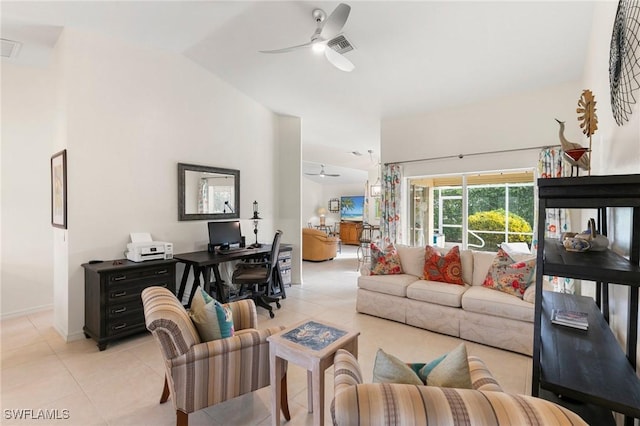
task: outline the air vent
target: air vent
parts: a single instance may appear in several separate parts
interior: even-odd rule
[[[328,46],[337,52],[341,54],[354,50],[353,46],[343,35],[339,35],[328,42]]]
[[[17,56],[21,46],[21,43],[16,41],[5,39],[1,39],[1,56],[5,58],[14,58]]]

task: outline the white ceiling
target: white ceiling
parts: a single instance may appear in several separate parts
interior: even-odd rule
[[[0,5],[2,18],[2,37],[24,42],[18,61],[38,65],[44,64],[63,27],[74,27],[185,55],[277,113],[302,117],[304,169],[323,163],[329,166],[369,169],[379,161],[380,118],[419,113],[466,104],[579,79],[582,75],[594,3],[578,1],[493,1],[470,1],[350,1],[351,12],[343,32],[356,49],[344,55],[357,67],[351,74],[340,71],[309,50],[267,55],[257,51],[286,47],[307,42],[315,29],[312,10],[320,7],[329,15],[339,2],[204,1],[70,2],[11,2],[3,0]],[[372,161],[367,150],[372,150],[376,159]],[[352,150],[365,154],[356,157]]]

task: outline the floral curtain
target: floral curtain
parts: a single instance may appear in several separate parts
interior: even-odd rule
[[[382,208],[380,225],[383,239],[387,243],[398,243],[402,241],[402,236],[400,220],[401,214],[401,186],[403,170],[401,165],[394,164],[384,166],[382,177]]]
[[[208,213],[208,182],[206,178],[201,178],[199,183],[198,200],[198,213]]]
[[[551,178],[566,177],[570,176],[570,167],[563,160],[563,150],[556,148],[547,148],[540,151],[538,166],[538,173],[540,178]],[[548,238],[560,238],[562,233],[570,231],[571,227],[569,213],[568,209],[562,208],[560,209],[546,209],[545,228],[545,236]],[[575,291],[575,284],[573,279],[562,277],[548,277],[549,281],[553,284],[554,291],[573,294]],[[537,249],[537,229],[534,229],[534,240],[532,245],[532,249]],[[535,228],[537,228],[538,219],[535,219]]]

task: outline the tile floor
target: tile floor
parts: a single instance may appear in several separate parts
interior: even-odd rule
[[[99,352],[93,340],[80,340],[66,344],[52,328],[52,311],[3,320],[0,324],[1,348],[1,381],[0,386],[1,424],[6,425],[46,424],[83,425],[175,425],[175,416],[171,402],[160,405],[158,401],[162,390],[164,371],[160,353],[151,335],[143,334],[110,344],[105,351]],[[332,261],[319,263],[303,262],[303,286],[287,288],[287,298],[271,320],[264,309],[258,308],[260,326],[287,325],[308,318],[323,319],[361,332],[359,339],[359,359],[366,380],[370,381],[376,349],[381,348],[406,361],[427,361],[459,345],[458,339],[355,312],[356,270],[355,247],[345,246],[341,255]],[[195,413],[189,416],[190,425],[271,425],[270,402],[270,387]],[[531,378],[531,358],[466,341],[468,353],[480,356],[487,364],[507,392],[529,394]],[[289,398],[291,417],[290,425],[312,425],[312,414],[307,413],[306,396],[306,372],[300,368],[289,364]],[[68,415],[68,420],[10,420],[7,409],[57,409],[60,416]],[[325,424],[331,424],[329,408],[333,392],[332,368],[326,371]]]

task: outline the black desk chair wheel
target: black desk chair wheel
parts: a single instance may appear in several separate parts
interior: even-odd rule
[[[248,293],[247,298],[253,299],[256,305],[264,308],[268,310],[270,318],[274,318],[273,307],[269,304],[274,303],[279,310],[281,308],[278,298],[270,296],[274,293],[274,287],[276,279],[279,249],[282,231],[278,230],[275,234],[269,258],[264,261],[249,263],[241,263],[237,265],[232,277],[232,283],[241,285],[240,294]]]

